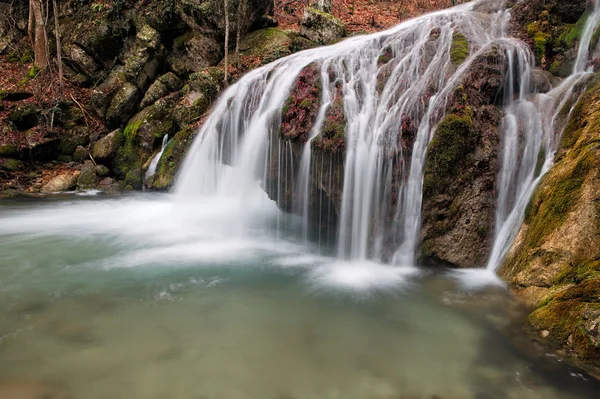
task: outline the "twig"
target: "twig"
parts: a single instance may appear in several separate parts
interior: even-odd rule
[[[92,120],[93,118],[89,114],[82,106],[74,97],[71,93],[70,97],[80,109],[81,110],[85,120],[87,126],[89,127],[88,119],[88,115]]]

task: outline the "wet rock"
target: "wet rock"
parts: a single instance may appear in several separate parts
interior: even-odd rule
[[[499,170],[498,149],[500,140],[498,129],[502,117],[501,112],[494,104],[498,103],[504,83],[506,59],[494,49],[479,57],[473,62],[466,78],[453,94],[451,111],[438,126],[427,152],[424,176],[420,258],[425,262],[448,265],[455,267],[479,267],[486,263],[492,243],[496,199],[494,195],[494,187]]]
[[[66,131],[59,136],[59,142],[58,147],[62,154],[67,155],[72,155],[75,151],[78,146],[86,146],[89,142],[89,137],[90,133],[89,128],[85,127],[78,127]]]
[[[127,121],[133,114],[136,108],[139,96],[139,92],[136,86],[127,82],[116,92],[106,113],[106,119],[108,127],[116,127]]]
[[[75,188],[77,184],[78,176],[74,174],[70,173],[66,173],[57,176],[52,179],[46,184],[41,188],[41,192],[46,193],[65,191],[67,191]]]
[[[95,187],[97,182],[96,169],[95,165],[90,161],[86,161],[82,167],[79,177],[77,181],[77,185],[79,189],[89,189]]]
[[[40,120],[41,113],[41,109],[37,105],[31,104],[27,104],[17,108],[10,113],[8,119],[20,130],[27,130],[39,124]]]
[[[193,140],[196,132],[193,129],[187,128],[176,133],[174,137],[170,140],[161,157],[157,166],[156,172],[153,179],[149,187],[157,190],[164,190],[168,189],[173,185],[175,174],[184,157],[186,152]]]
[[[179,78],[173,73],[169,72],[159,77],[149,88],[140,104],[140,108],[145,108],[153,104],[157,100],[169,94],[182,88],[183,84]]]
[[[318,10],[307,6],[304,10],[303,18],[301,24],[301,34],[311,40],[323,44],[327,44],[346,36],[346,29],[344,23],[339,19],[330,14]]]
[[[554,79],[551,73],[540,69],[536,69],[532,71],[532,85],[536,93],[546,93],[552,89],[553,85],[552,80]]]
[[[121,130],[117,129],[105,136],[95,143],[93,148],[92,155],[97,162],[110,162],[117,153],[122,143],[123,139],[123,134]]]
[[[177,128],[172,117],[173,109],[175,105],[176,97],[166,97],[156,101],[150,106],[145,108],[135,115],[127,124],[124,134],[127,141],[132,143],[148,154],[150,154],[159,146],[163,138],[167,134],[171,135],[176,132]]]

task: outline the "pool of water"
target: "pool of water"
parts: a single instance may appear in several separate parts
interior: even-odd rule
[[[492,285],[474,290],[442,271],[397,268],[366,262],[339,262],[315,244],[306,244],[284,229],[273,229],[274,224],[293,227],[294,220],[279,213],[269,202],[239,204],[216,198],[183,203],[165,194],[113,199],[67,197],[55,199],[0,203],[0,398],[147,399],[244,399],[335,399],[429,399],[435,397],[442,399],[578,399],[597,398],[600,385],[547,354],[517,349],[515,338],[525,314],[504,288]]]

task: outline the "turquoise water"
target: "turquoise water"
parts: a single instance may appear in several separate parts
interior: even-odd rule
[[[339,262],[287,233],[275,232],[271,226],[284,224],[293,232],[294,222],[266,201],[238,206],[220,198],[181,204],[166,194],[113,199],[60,197],[56,199],[0,203],[0,398],[51,398],[99,399],[298,398],[372,398],[511,399],[597,399],[600,385],[529,344],[519,328],[525,314],[501,286],[470,291],[441,271],[398,270],[378,264]],[[251,219],[241,208],[252,209]]]

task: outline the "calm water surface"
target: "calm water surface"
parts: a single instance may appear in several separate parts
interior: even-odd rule
[[[272,225],[284,225],[293,231],[294,220],[280,214],[267,200],[252,200],[241,205],[218,197],[182,204],[167,194],[114,199],[64,198],[60,199],[0,203],[0,398],[38,399],[46,390],[52,398],[177,399],[313,399],[405,399],[438,397],[442,399],[598,399],[599,385],[543,353],[533,358],[514,346],[515,325],[524,315],[501,286],[471,291],[440,271],[434,273],[367,263],[341,262],[325,255],[314,245],[308,245]]]

